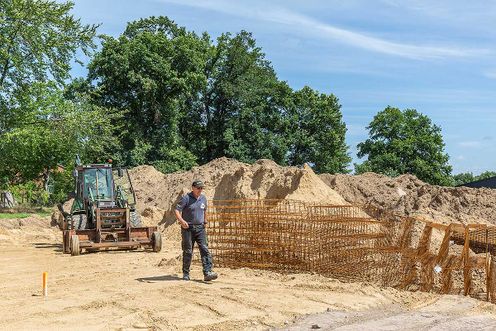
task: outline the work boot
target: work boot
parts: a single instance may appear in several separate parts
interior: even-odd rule
[[[218,277],[217,273],[210,271],[204,274],[204,281],[209,281],[217,279]]]
[[[189,274],[183,274],[182,280],[183,279],[185,281],[189,281],[190,279],[190,278]]]

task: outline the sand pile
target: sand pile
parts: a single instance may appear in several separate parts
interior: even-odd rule
[[[283,167],[270,160],[260,160],[251,165],[227,158],[220,158],[188,171],[169,174],[163,174],[151,166],[140,166],[130,170],[138,202],[137,206],[145,225],[170,224],[174,221],[173,210],[180,197],[189,191],[191,183],[194,179],[202,179],[206,185],[205,193],[209,199],[242,199],[246,198],[275,199],[288,199],[329,204],[371,204],[378,207],[392,210],[400,215],[417,216],[440,223],[460,222],[464,224],[471,223],[496,223],[496,191],[490,189],[454,188],[429,185],[411,175],[404,175],[393,178],[373,173],[368,173],[354,176],[341,174],[335,175],[325,174],[318,176],[309,168]]]
[[[174,221],[173,210],[182,195],[190,191],[192,181],[199,178],[205,182],[206,187],[204,192],[209,199],[240,199],[249,198],[272,199],[291,199],[312,202],[320,202],[328,204],[348,204],[341,196],[323,182],[310,168],[282,167],[270,160],[259,160],[252,165],[226,158],[219,158],[204,165],[196,167],[186,172],[179,172],[165,175],[150,166],[141,166],[131,169],[130,173],[137,197],[138,203],[137,207],[146,219],[146,209],[154,207],[154,220],[158,219],[157,213],[163,212],[162,223],[168,224]]]
[[[60,233],[58,229],[51,226],[51,220],[49,216],[41,216],[34,214],[28,217],[22,218],[4,219],[0,220],[0,243],[12,243],[22,245],[27,241],[40,240],[44,240],[48,239],[57,242],[57,238]]]
[[[482,188],[446,187],[431,185],[423,182],[412,175],[403,175],[393,178],[373,173],[366,173],[361,175],[337,175],[323,174],[319,176],[322,180],[341,195],[344,199],[350,203],[364,204],[369,203],[378,207],[390,209],[401,215],[420,216],[441,223],[459,222],[464,224],[471,223],[489,223],[496,224],[496,190]]]

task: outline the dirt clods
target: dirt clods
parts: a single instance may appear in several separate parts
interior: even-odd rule
[[[453,187],[445,187],[427,184],[412,175],[404,175],[393,178],[373,173],[367,173],[360,175],[337,175],[323,174],[319,176],[322,180],[342,196],[349,203],[365,204],[370,203],[375,206],[391,210],[398,214],[408,216],[419,216],[436,222],[445,224],[453,222],[458,222],[463,224],[474,223],[485,223],[496,224],[496,191],[491,189],[483,188]]]

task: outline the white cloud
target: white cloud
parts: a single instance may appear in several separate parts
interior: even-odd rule
[[[203,1],[199,2],[190,0],[161,0],[165,2],[216,11],[231,15],[270,22],[285,25],[294,30],[301,30],[315,37],[330,39],[344,44],[374,52],[392,55],[407,58],[420,60],[425,59],[440,59],[452,57],[471,57],[485,55],[491,53],[487,50],[481,49],[472,49],[464,47],[443,47],[424,45],[419,45],[389,41],[379,38],[327,24],[284,8],[264,5],[260,4],[248,6],[237,3],[222,1]]]
[[[352,31],[339,28],[326,24],[301,16],[294,16],[294,21],[310,29],[313,29],[324,33],[324,36],[352,46],[380,53],[415,59],[443,58],[450,57],[470,57],[478,55],[482,55],[486,51],[455,48],[449,48],[426,46],[422,46],[392,42],[358,33]]]
[[[411,0],[407,1],[397,0],[382,0],[382,2],[392,7],[395,7],[404,11],[409,11],[413,13],[417,13],[423,17],[428,17],[445,22],[452,22],[458,26],[462,25],[468,28],[485,28],[492,29],[494,25],[494,16],[496,13],[496,6],[494,2],[490,1],[472,1],[472,2],[452,0],[440,0],[436,1],[426,0]]]

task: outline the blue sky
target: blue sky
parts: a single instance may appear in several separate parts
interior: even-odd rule
[[[496,171],[496,138],[495,134],[496,116],[496,1],[399,1],[393,0],[373,1],[359,0],[337,1],[233,1],[151,0],[131,1],[75,0],[74,15],[81,18],[82,23],[100,23],[99,33],[117,36],[123,32],[127,22],[150,16],[166,15],[178,24],[198,33],[205,31],[214,39],[224,32],[250,31],[271,62],[279,78],[286,81],[295,90],[307,85],[323,93],[332,93],[338,97],[342,106],[343,117],[348,129],[346,140],[355,163],[361,161],[356,158],[356,145],[367,138],[367,126],[375,114],[389,105],[402,109],[413,108],[430,117],[441,129],[454,173],[471,172],[478,174],[487,170]],[[74,67],[73,76],[85,75],[85,69]]]

